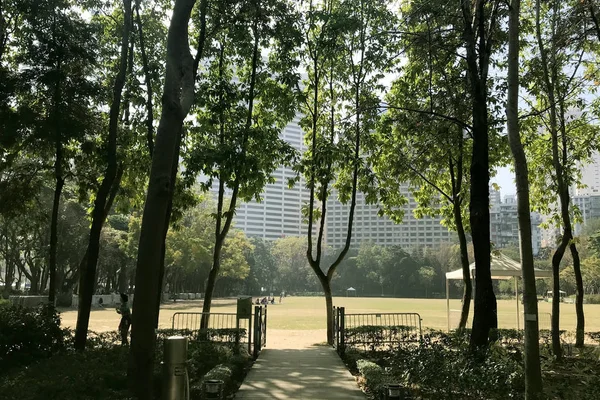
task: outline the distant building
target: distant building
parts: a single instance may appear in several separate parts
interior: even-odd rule
[[[492,204],[490,211],[490,226],[491,240],[496,248],[503,248],[511,246],[519,246],[519,231],[516,195],[507,195],[501,203]],[[541,216],[537,213],[531,212],[533,254],[536,255],[542,246],[542,233],[540,229],[540,225],[542,221]]]
[[[589,164],[583,165],[580,167],[581,177],[581,184],[586,187],[582,188],[576,188],[574,192],[577,196],[600,196],[600,153],[594,152],[591,160]]]
[[[600,194],[597,195],[593,195],[573,196],[572,201],[573,205],[578,207],[579,211],[581,214],[582,222],[575,224],[574,229],[574,235],[580,235],[582,231],[583,226],[591,220],[600,218]]]
[[[413,212],[418,205],[409,192],[407,184],[400,189],[409,201],[404,207],[404,218],[402,224],[397,224],[386,216],[378,216],[379,206],[366,204],[365,197],[362,193],[358,193],[353,225],[352,246],[357,246],[364,242],[369,241],[381,245],[398,245],[405,249],[424,246],[431,247],[444,243],[457,241],[456,234],[440,224],[442,218],[425,218],[419,219],[415,218]],[[337,198],[337,194],[334,190],[330,197],[326,219],[326,244],[335,249],[341,248],[344,244],[346,239],[349,205],[340,203]]]
[[[235,228],[242,230],[250,237],[258,237],[268,240],[274,240],[288,236],[306,236],[308,228],[307,224],[303,223],[302,210],[303,203],[308,203],[310,194],[303,179],[292,188],[288,188],[288,180],[297,175],[290,167],[280,167],[272,174],[276,182],[267,184],[262,194],[262,201],[238,202],[234,223]],[[280,137],[286,141],[301,153],[305,150],[303,131],[298,124],[300,119],[298,114],[282,132]],[[211,190],[215,196],[218,191],[218,182],[214,182]]]

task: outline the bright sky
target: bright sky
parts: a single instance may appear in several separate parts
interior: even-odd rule
[[[491,182],[499,185],[500,187],[501,196],[503,197],[506,195],[512,195],[516,194],[516,189],[514,181],[514,174],[509,166],[505,167],[498,168],[496,176],[491,179]]]

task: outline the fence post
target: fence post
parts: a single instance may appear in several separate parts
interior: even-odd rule
[[[339,333],[340,337],[340,348],[339,352],[341,356],[343,356],[345,351],[345,307],[341,307],[339,308],[340,312],[340,329]]]
[[[331,315],[332,320],[331,322],[333,325],[333,348],[337,347],[337,340],[338,336],[337,327],[337,310],[336,306],[333,306],[333,312]]]
[[[265,306],[264,311],[264,324],[261,329],[262,329],[262,334],[264,339],[264,343],[263,343],[261,343],[261,350],[263,345],[264,344],[266,347],[267,331],[267,306]]]
[[[249,346],[251,342],[253,345],[253,351],[252,353],[255,360],[257,358],[260,350],[259,345],[257,338],[259,338],[260,332],[260,322],[261,306],[255,306],[253,317],[254,321],[254,325],[252,334],[254,337],[253,343],[249,338]],[[249,329],[250,331],[250,326]]]

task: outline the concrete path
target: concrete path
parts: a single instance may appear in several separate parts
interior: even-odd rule
[[[313,346],[302,349],[263,349],[258,359],[250,371],[235,398],[246,400],[270,399],[285,400],[289,399],[334,400],[362,400],[366,398],[358,387],[355,380],[334,350],[327,346]]]

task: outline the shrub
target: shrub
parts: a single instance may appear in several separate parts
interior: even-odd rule
[[[362,359],[357,361],[356,365],[359,372],[363,378],[368,392],[375,396],[379,396],[383,391],[386,383],[390,382],[389,376],[385,372],[382,367],[372,362],[367,360]]]
[[[127,366],[128,348],[119,346],[109,349],[96,349],[83,352],[74,352],[68,351],[33,364],[26,368],[14,371],[0,380],[0,392],[4,400],[45,400],[50,399],[73,400],[124,400],[128,398]],[[160,377],[155,374],[155,384]]]
[[[589,304],[600,304],[600,294],[589,294],[591,295],[586,295],[584,298],[585,302],[586,302]]]
[[[52,306],[45,305],[35,308],[24,308],[16,305],[8,304],[0,307],[0,370],[6,370],[11,367],[28,364],[39,359],[48,357],[65,348],[65,340],[68,335],[68,331],[61,329],[59,315]]]

